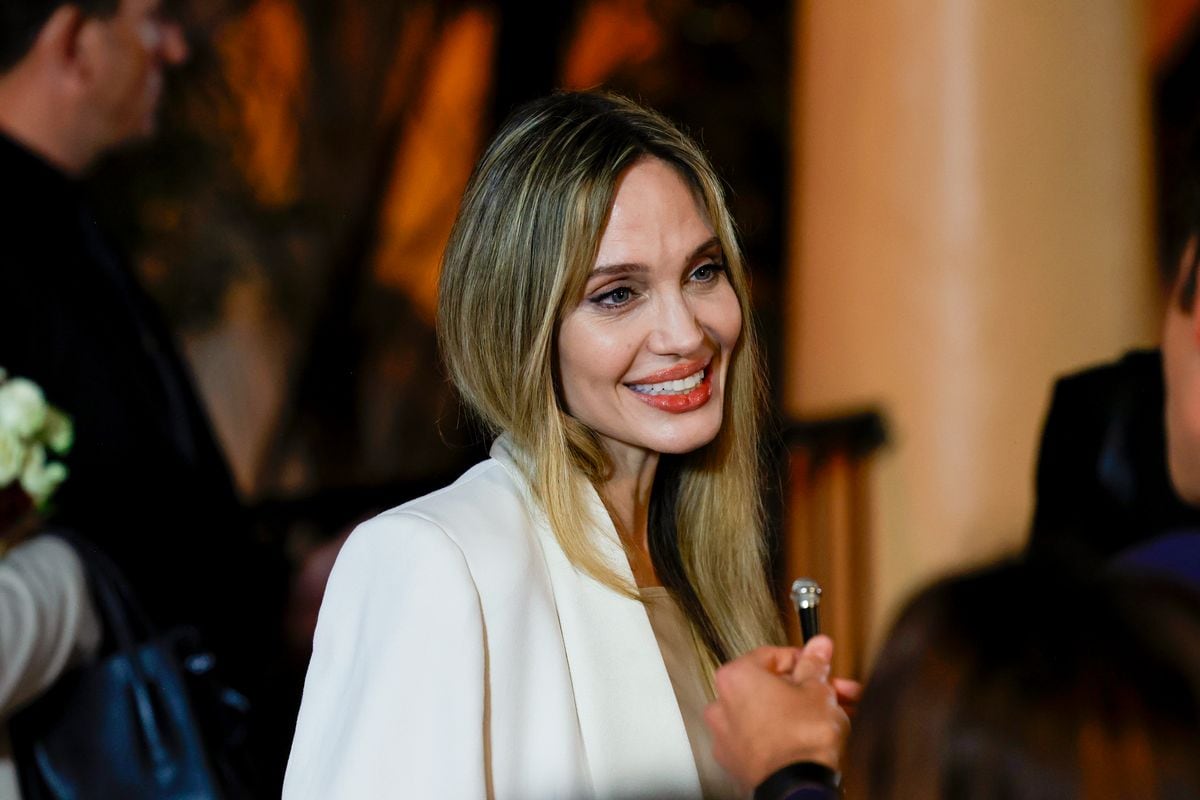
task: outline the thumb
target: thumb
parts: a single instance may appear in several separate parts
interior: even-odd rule
[[[818,635],[810,640],[802,650],[792,673],[792,680],[797,683],[812,679],[825,682],[829,677],[833,652],[833,642],[828,636]]]

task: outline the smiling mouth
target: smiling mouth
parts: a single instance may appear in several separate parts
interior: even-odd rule
[[[703,382],[707,369],[703,368],[684,378],[656,383],[628,384],[628,387],[639,394],[655,396],[685,394],[693,390]]]
[[[654,408],[674,414],[680,414],[695,410],[707,404],[712,395],[712,372],[710,364],[682,378],[653,383],[625,384],[638,399]]]

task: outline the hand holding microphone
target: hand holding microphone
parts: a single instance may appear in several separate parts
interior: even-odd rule
[[[807,645],[813,638],[821,633],[819,610],[822,591],[817,581],[811,578],[798,578],[792,583],[791,597],[799,619],[801,632],[802,644]],[[852,714],[862,691],[861,685],[856,681],[839,678],[831,678],[832,683],[837,693],[839,703],[847,712]],[[790,678],[795,682],[798,676],[793,673]]]
[[[713,733],[715,759],[747,789],[753,789],[779,769],[798,762],[809,762],[836,771],[849,725],[849,715],[862,689],[856,682],[830,677],[833,641],[820,634],[818,611],[821,591],[815,580],[799,579],[792,585],[792,597],[799,619],[805,647],[762,647],[722,666],[715,674],[716,700],[705,710],[705,719]],[[832,784],[836,786],[836,774],[831,771]]]

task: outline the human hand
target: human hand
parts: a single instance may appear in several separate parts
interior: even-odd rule
[[[830,680],[837,696],[837,702],[850,719],[854,717],[858,703],[864,690],[860,682],[848,679],[834,677]]]
[[[787,646],[783,647],[764,646],[742,657],[794,683],[800,683],[809,673],[811,666],[808,662],[802,660],[804,649]],[[858,681],[834,677],[830,679],[837,696],[838,704],[852,718],[862,693],[862,686]]]
[[[805,650],[792,647],[761,647],[746,656],[754,660],[762,666],[778,675],[787,677],[792,683],[799,683],[806,677],[809,666],[801,657]],[[830,679],[837,695],[838,705],[852,718],[862,693],[862,686],[858,681],[834,677]]]
[[[714,736],[714,758],[749,792],[777,769],[797,761],[814,761],[836,769],[849,726],[849,718],[839,704],[839,693],[851,704],[857,699],[858,685],[852,681],[838,681],[841,692],[829,675],[833,644],[827,636],[815,636],[803,649],[763,647],[721,667],[715,675],[717,700],[705,709],[705,719]]]

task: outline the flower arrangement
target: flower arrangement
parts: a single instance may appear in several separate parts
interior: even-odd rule
[[[74,431],[70,417],[47,402],[40,387],[28,379],[10,376],[0,367],[0,554],[5,548],[5,541],[11,544],[34,512],[45,508],[52,495],[68,476],[66,465],[58,461],[51,460],[51,456],[64,456],[73,445]]]

